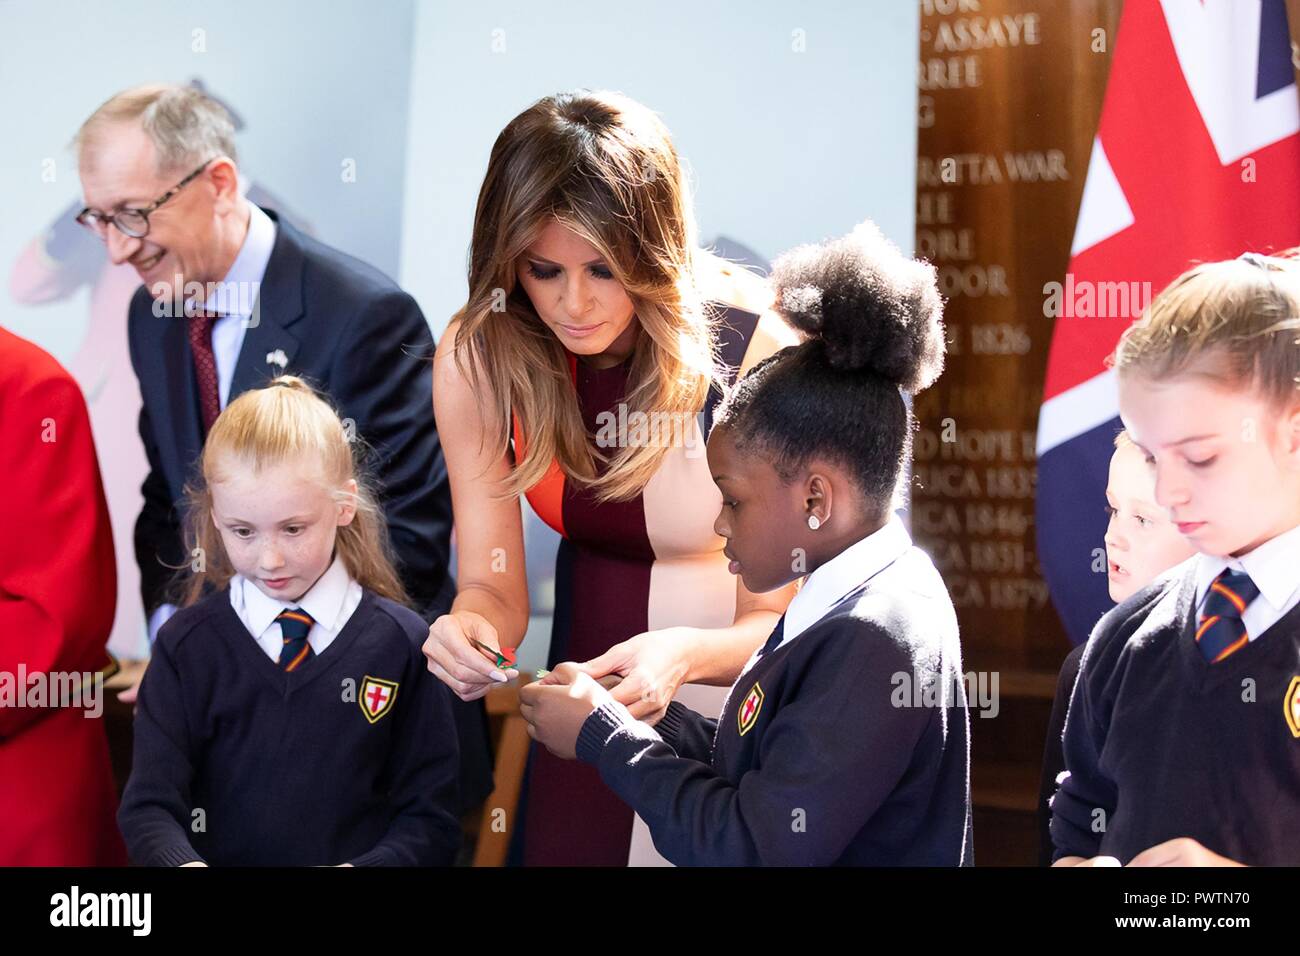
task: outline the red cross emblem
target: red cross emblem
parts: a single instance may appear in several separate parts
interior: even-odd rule
[[[398,687],[398,683],[366,676],[361,685],[358,702],[368,721],[373,724],[387,714],[391,709],[395,700]]]
[[[1295,737],[1300,738],[1300,676],[1294,676],[1284,698],[1284,711],[1289,729]]]
[[[742,736],[752,728],[759,714],[765,695],[757,682],[749,692],[740,706],[737,716],[739,734]]]

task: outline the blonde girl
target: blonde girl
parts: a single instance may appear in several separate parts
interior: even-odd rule
[[[356,463],[356,446],[335,411],[300,379],[284,376],[231,402],[213,424],[201,457],[201,476],[189,489],[193,568],[183,608],[161,628],[139,695],[133,767],[118,819],[133,860],[144,865],[425,865],[451,863],[460,842],[455,813],[458,753],[448,691],[428,674],[420,650],[427,626],[406,606],[388,553],[383,519]]]

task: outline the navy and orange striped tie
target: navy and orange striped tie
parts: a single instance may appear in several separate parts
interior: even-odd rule
[[[279,658],[279,664],[286,671],[293,671],[304,661],[315,655],[307,639],[314,620],[308,613],[300,608],[293,608],[282,611],[275,620],[280,624],[283,641],[283,645]]]
[[[1248,636],[1241,617],[1247,607],[1259,594],[1259,589],[1246,573],[1225,569],[1213,582],[1203,604],[1195,639],[1203,656],[1210,663],[1220,662],[1248,643]]]

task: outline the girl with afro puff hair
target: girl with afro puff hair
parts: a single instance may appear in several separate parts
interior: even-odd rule
[[[932,385],[943,367],[942,305],[932,266],[906,257],[868,222],[841,239],[795,249],[776,260],[772,277],[779,312],[806,337],[757,365],[735,386],[719,410],[707,447],[710,470],[724,500],[714,528],[726,541],[731,570],[753,591],[771,591],[804,576],[802,588],[732,687],[720,719],[707,719],[674,701],[654,728],[639,721],[575,664],[563,664],[520,692],[531,735],[559,756],[584,760],[647,822],[659,853],[677,865],[969,865],[972,861],[968,718],[956,617],[943,581],[894,513],[909,454],[913,420],[904,396]]]

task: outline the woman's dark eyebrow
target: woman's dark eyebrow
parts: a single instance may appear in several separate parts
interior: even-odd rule
[[[527,252],[528,257],[532,260],[541,264],[564,268],[561,264]],[[587,266],[602,265],[606,263],[603,256],[582,264],[582,265]]]

